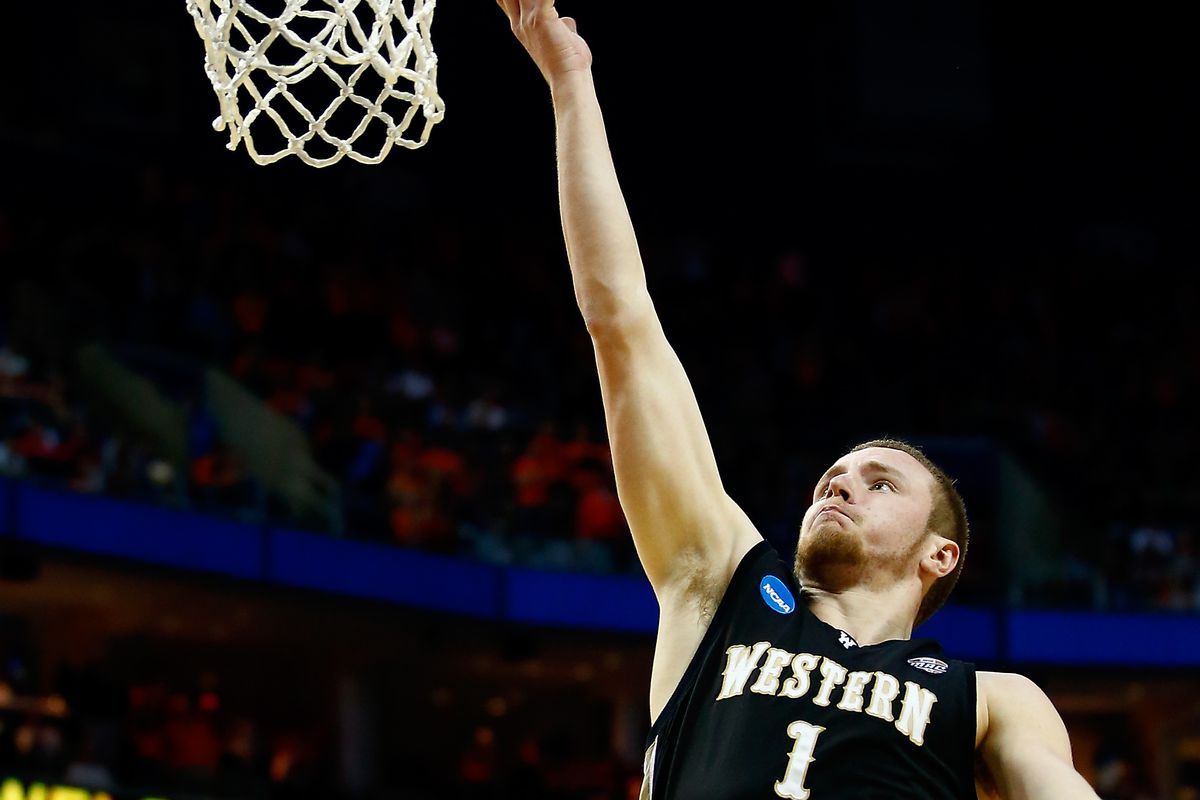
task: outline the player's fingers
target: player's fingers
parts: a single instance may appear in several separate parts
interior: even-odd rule
[[[533,0],[517,0],[517,4],[519,9],[519,23],[522,28],[527,26],[532,17],[531,8],[534,4]]]
[[[521,5],[520,0],[498,0],[504,9],[506,15],[515,26],[519,22],[521,15]]]
[[[554,4],[553,0],[519,0],[521,9],[521,22],[522,26],[529,26],[536,23],[547,11],[552,11]]]
[[[571,17],[562,17],[561,20],[572,33],[577,33],[577,25],[575,19]]]

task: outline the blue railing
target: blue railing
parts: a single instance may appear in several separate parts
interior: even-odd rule
[[[657,603],[647,582],[635,578],[542,571],[493,565],[366,542],[223,519],[0,479],[0,535],[63,550],[367,599],[410,607],[516,623],[652,634],[657,623]],[[939,639],[952,656],[985,662],[1164,667],[1200,666],[1200,616],[985,609],[947,606],[916,633]]]

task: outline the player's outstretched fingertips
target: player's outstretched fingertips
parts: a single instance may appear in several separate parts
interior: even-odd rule
[[[497,4],[502,10],[510,22],[510,26],[515,30],[517,24],[519,19],[519,0],[496,0]]]
[[[553,85],[562,77],[573,72],[584,71],[590,68],[591,54],[586,44],[578,34],[574,18],[560,17],[555,7],[554,0],[498,0],[506,11],[513,33],[532,58],[546,80]]]

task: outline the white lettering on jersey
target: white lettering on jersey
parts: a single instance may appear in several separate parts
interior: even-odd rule
[[[826,657],[820,667],[823,678],[819,689],[812,702],[817,706],[829,706],[831,693],[835,687],[843,684],[847,676],[847,670],[836,662]]]
[[[812,675],[819,667],[821,680],[811,702],[816,706],[829,707],[834,689],[843,687],[836,709],[860,713],[894,724],[895,729],[917,746],[923,746],[925,731],[931,720],[932,710],[938,699],[933,692],[912,681],[904,681],[905,691],[898,719],[895,714],[894,703],[899,696],[901,683],[896,677],[884,672],[850,671],[832,659],[808,653],[794,654],[763,641],[750,645],[729,646],[718,701],[741,696],[755,671],[760,671],[750,690],[756,694],[792,699],[804,698],[812,688]],[[800,774],[799,783],[786,777],[779,785],[800,792],[803,778]],[[791,675],[781,681],[783,670],[790,665]],[[871,685],[869,703],[865,697],[868,685]]]
[[[913,743],[919,746],[924,744],[924,730],[929,722],[932,708],[937,698],[932,692],[911,681],[905,681],[906,692],[902,703],[901,714],[895,723],[895,727],[902,733],[908,736]]]
[[[891,705],[899,694],[900,685],[898,680],[889,674],[876,671],[875,680],[872,688],[870,704],[865,710],[868,715],[890,722],[895,721]]]
[[[744,645],[735,645],[727,649],[727,661],[723,676],[722,688],[717,701],[741,695],[751,674],[757,666],[762,655],[770,646],[770,642],[757,642],[752,648],[748,648]]]
[[[779,687],[779,680],[783,667],[791,661],[795,654],[778,648],[772,648],[768,651],[766,660],[760,670],[758,679],[751,687],[750,692],[767,695],[775,695]]]
[[[794,721],[788,726],[787,733],[794,741],[783,780],[775,782],[774,788],[777,795],[788,800],[808,800],[810,792],[804,785],[808,767],[814,760],[813,754],[816,744],[817,738],[824,728],[802,721]]]
[[[860,671],[850,672],[846,681],[842,697],[836,708],[843,710],[857,712],[861,712],[863,707],[863,692],[867,684],[871,679],[873,673]]]
[[[793,658],[791,668],[794,676],[785,680],[779,692],[779,696],[796,699],[804,696],[810,688],[810,674],[820,663],[821,657],[808,653],[800,653]]]

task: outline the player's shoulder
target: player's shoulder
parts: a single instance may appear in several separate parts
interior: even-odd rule
[[[978,724],[977,743],[981,743],[995,723],[1009,721],[1023,724],[1036,722],[1042,724],[1055,721],[1061,726],[1061,719],[1044,690],[1030,678],[1019,673],[976,671]]]
[[[978,670],[976,674],[976,680],[979,693],[982,698],[994,697],[1000,700],[1011,697],[1023,698],[1034,697],[1045,697],[1044,691],[1031,679],[1019,673],[997,672]]]

